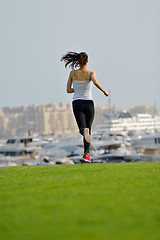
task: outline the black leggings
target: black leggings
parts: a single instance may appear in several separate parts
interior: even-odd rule
[[[95,112],[94,107],[94,102],[91,100],[74,100],[72,103],[74,115],[79,129],[80,134],[83,136],[84,134],[84,128],[89,128],[89,131],[91,135],[91,128],[94,117]],[[84,152],[85,154],[89,153],[90,143],[88,143],[83,137],[84,145]]]

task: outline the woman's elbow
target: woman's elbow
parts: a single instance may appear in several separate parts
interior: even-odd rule
[[[72,89],[68,89],[67,87],[67,91],[66,89],[67,93],[72,93]]]

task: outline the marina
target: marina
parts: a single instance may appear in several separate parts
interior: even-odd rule
[[[160,116],[153,116],[149,114],[137,114],[135,117],[125,111],[117,116],[105,114],[106,120],[104,124],[98,125],[93,129],[91,148],[91,157],[93,163],[125,162],[147,161],[152,162],[160,162]],[[82,156],[83,146],[83,140],[78,134],[73,137],[69,136],[59,139],[55,137],[45,136],[47,137],[33,136],[13,137],[8,139],[5,144],[0,145],[0,167],[11,166],[42,165],[51,164],[79,164]]]

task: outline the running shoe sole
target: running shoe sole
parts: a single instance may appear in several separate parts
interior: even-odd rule
[[[92,163],[88,160],[84,159],[80,159],[80,162],[83,163]]]
[[[89,128],[84,128],[84,134],[85,140],[89,143],[90,143],[92,139],[90,134],[89,133]]]

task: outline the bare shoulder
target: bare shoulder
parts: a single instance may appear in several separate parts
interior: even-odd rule
[[[96,73],[96,72],[92,70],[93,71],[89,71],[91,72],[90,77],[93,83],[96,83],[97,82]]]
[[[88,71],[91,73],[89,74],[94,74],[96,72],[93,70]]]
[[[90,70],[90,76],[92,76],[96,75],[96,72],[92,70]]]
[[[69,75],[72,75],[73,74],[73,70],[71,70]]]
[[[73,71],[74,70],[70,71],[69,76],[69,80],[72,80],[73,78]]]

